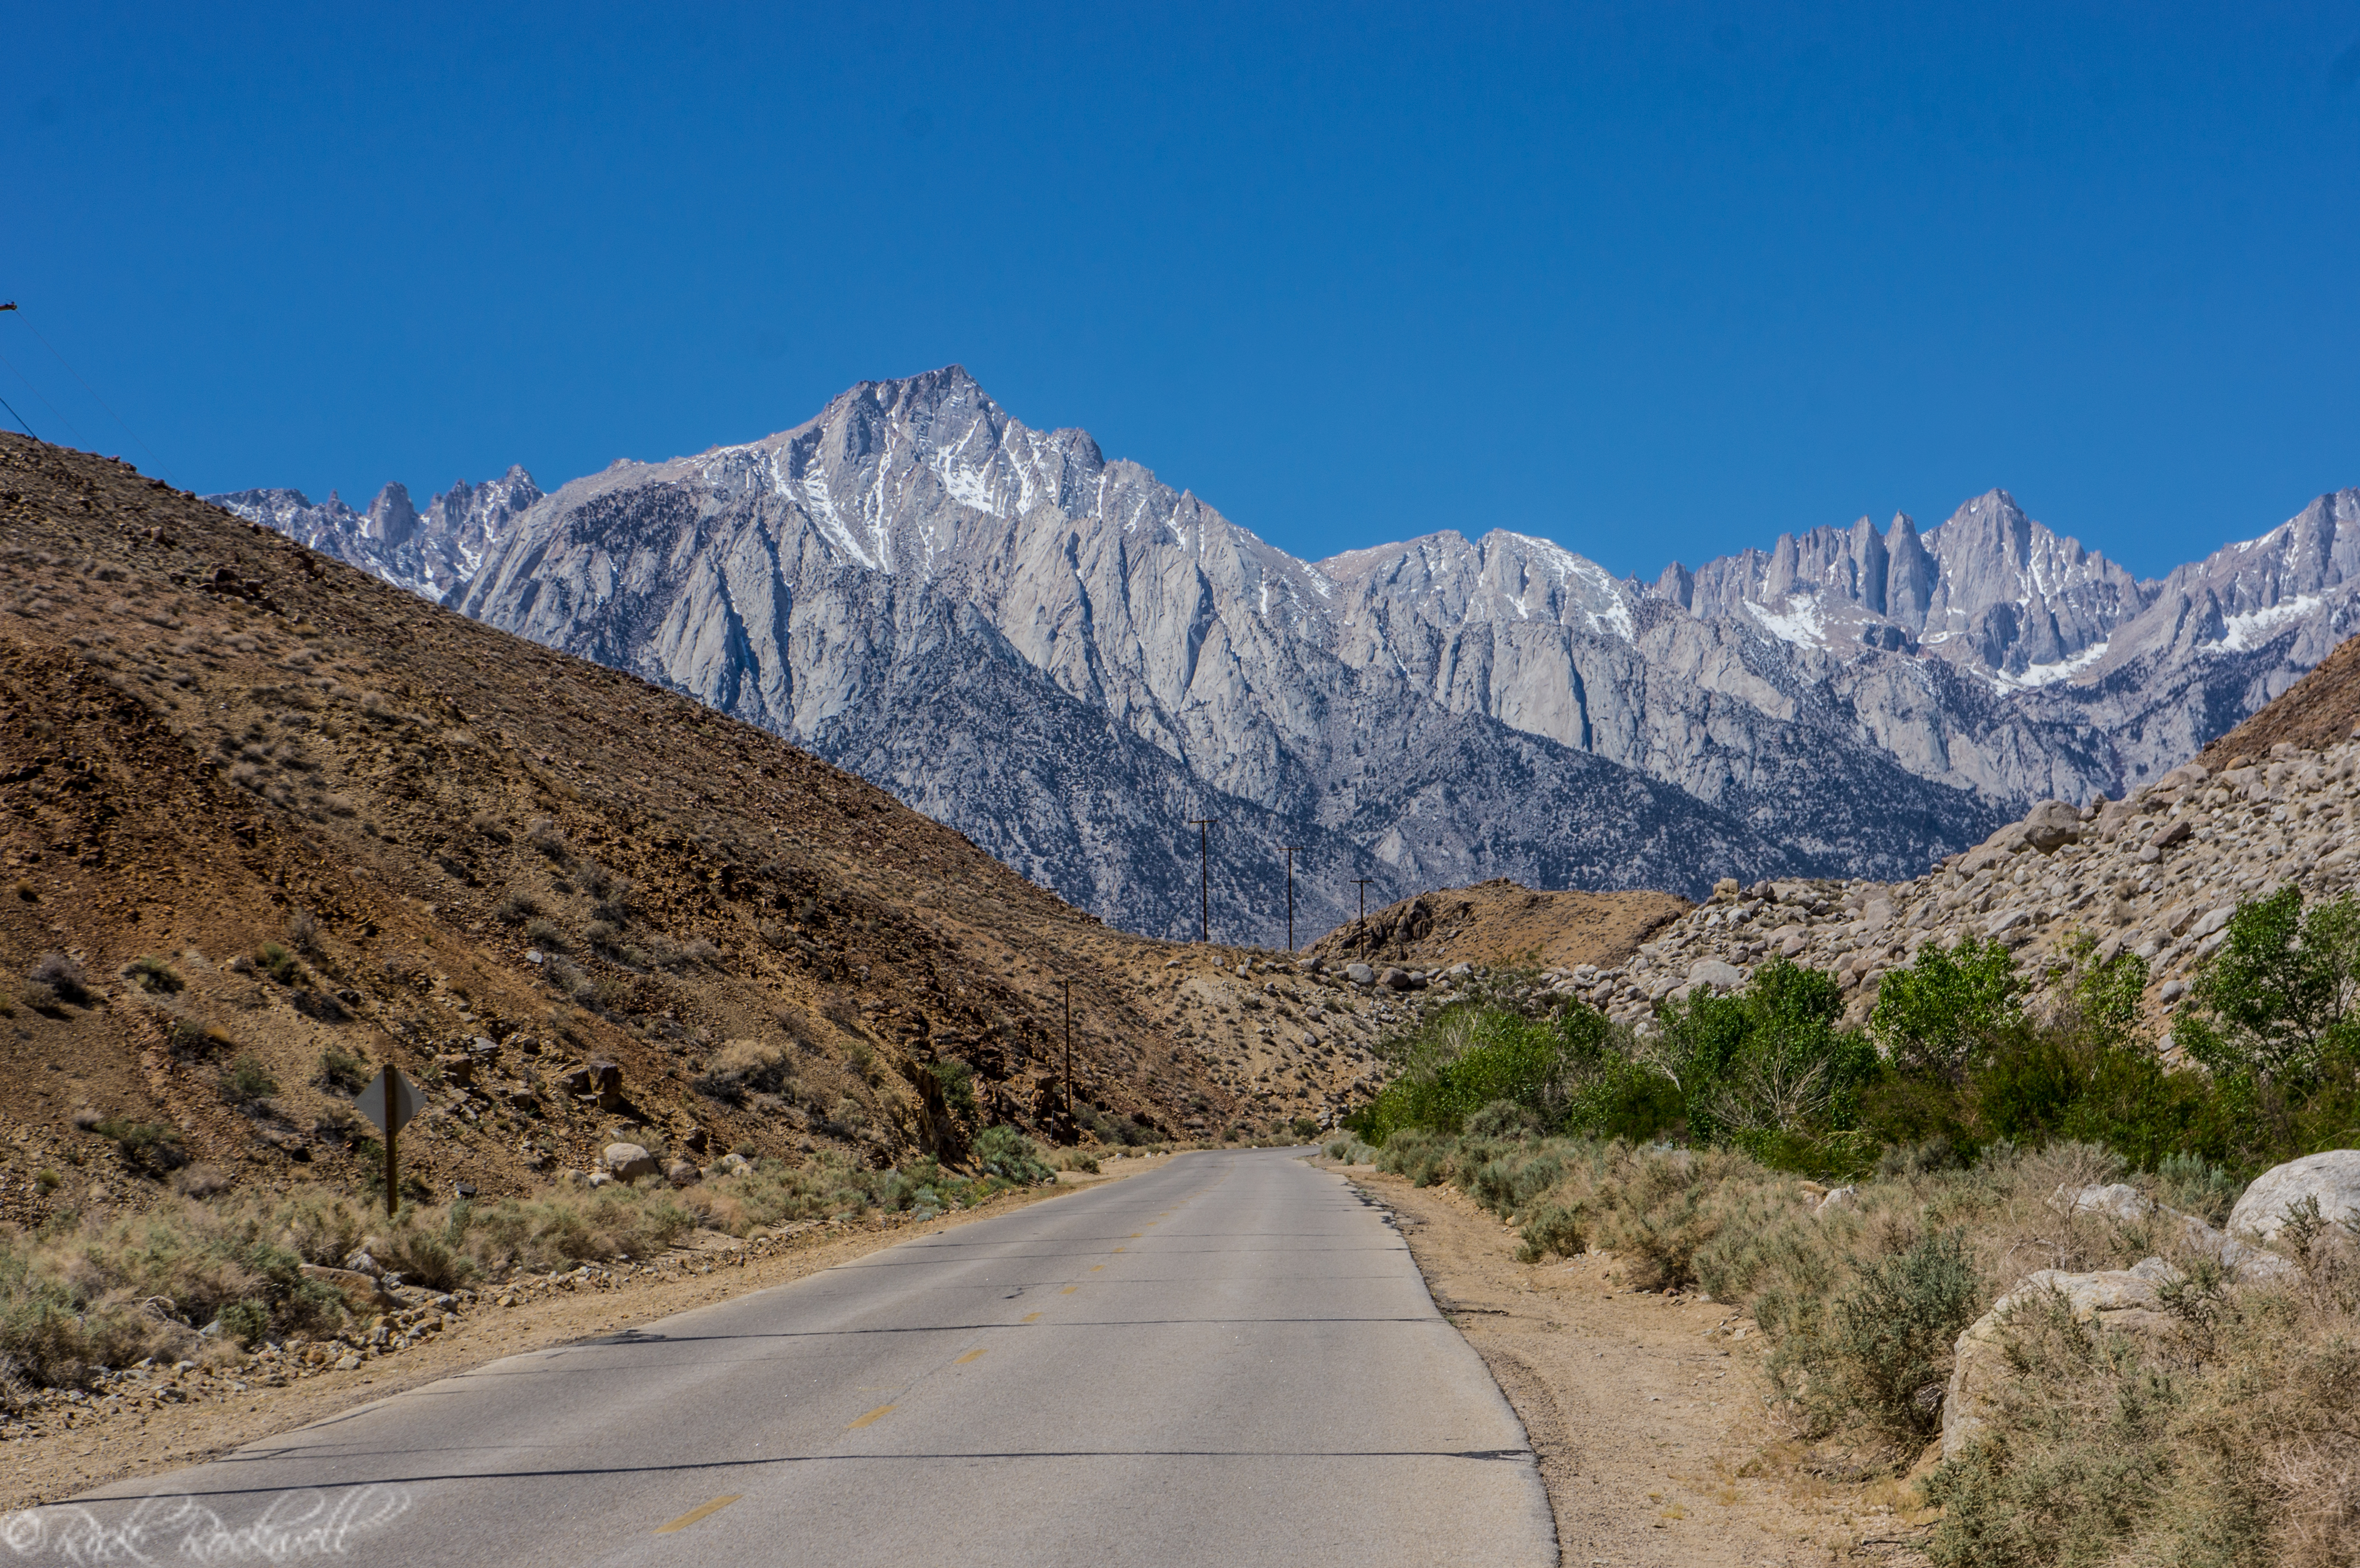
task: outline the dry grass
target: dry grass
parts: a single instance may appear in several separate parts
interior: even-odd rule
[[[1820,1211],[1816,1189],[1736,1154],[1545,1138],[1445,1138],[1403,1132],[1382,1149],[1380,1163],[1421,1183],[1450,1181],[1522,1228],[1526,1258],[1590,1250],[1610,1253],[1627,1281],[1642,1289],[1699,1292],[1747,1308],[1770,1342],[1765,1394],[1797,1435],[1897,1476],[1933,1436],[1955,1334],[2036,1269],[2091,1272],[2162,1256],[2181,1269],[2166,1333],[2099,1334],[2039,1304],[2018,1314],[2011,1344],[2018,1375],[2000,1401],[1985,1443],[1934,1470],[1926,1490],[1944,1509],[1928,1548],[1944,1568],[2125,1563],[2347,1565],[2360,1561],[2360,1240],[2336,1228],[2299,1242],[2300,1278],[2278,1285],[2234,1283],[2189,1247],[2178,1225],[2062,1211],[2057,1192],[2124,1178],[2114,1156],[2085,1144],[1993,1151],[1972,1168],[1898,1172],[1862,1184],[1847,1203]],[[2220,1197],[2214,1175],[2128,1178],[2167,1202],[2195,1189]]]

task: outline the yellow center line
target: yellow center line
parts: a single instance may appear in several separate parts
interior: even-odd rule
[[[1042,1314],[1038,1312],[1034,1312],[1024,1316],[1019,1323],[1030,1323],[1037,1320]]]
[[[1070,1285],[1063,1288],[1059,1293],[1065,1294],[1075,1293],[1078,1287]]]
[[[850,1422],[847,1430],[857,1430],[864,1428],[877,1421],[897,1407],[892,1404],[888,1404],[877,1408]]]
[[[970,1363],[978,1359],[986,1354],[988,1347],[979,1347],[963,1355],[956,1359],[955,1365]]]
[[[654,1533],[670,1533],[683,1530],[740,1499],[743,1495],[725,1495],[708,1501],[660,1527]]]
[[[1119,1247],[1112,1250],[1119,1254],[1127,1251],[1127,1248]]]
[[[1090,1271],[1100,1271],[1106,1265],[1098,1265],[1091,1268]]]

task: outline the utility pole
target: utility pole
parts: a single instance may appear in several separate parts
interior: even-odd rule
[[[1065,1106],[1069,1130],[1073,1122],[1072,1053],[1072,1018],[1071,982],[1069,977],[1064,980],[1065,1037]]]
[[[1293,859],[1295,855],[1304,851],[1305,846],[1281,846],[1286,854],[1286,896],[1288,948],[1291,955],[1295,951],[1295,903],[1293,890]]]
[[[1366,887],[1373,882],[1373,878],[1363,877],[1355,879],[1360,888],[1360,923],[1364,926],[1366,915]]]
[[[1188,825],[1197,825],[1200,829],[1200,942],[1209,942],[1209,826],[1219,819],[1188,819]]]

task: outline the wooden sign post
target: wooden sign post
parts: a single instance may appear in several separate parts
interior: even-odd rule
[[[397,1213],[399,1197],[397,1147],[397,1132],[422,1108],[422,1093],[396,1067],[388,1065],[355,1097],[356,1107],[384,1134],[386,1167],[386,1202],[389,1218]]]

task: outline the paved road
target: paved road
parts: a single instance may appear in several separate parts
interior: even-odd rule
[[[837,1269],[593,1342],[513,1357],[243,1450],[212,1465],[113,1488],[39,1515],[41,1544],[18,1561],[60,1561],[93,1528],[137,1531],[140,1554],[161,1562],[217,1519],[214,1561],[293,1556],[307,1542],[364,1563],[440,1564],[1554,1564],[1554,1524],[1524,1432],[1479,1358],[1438,1314],[1400,1236],[1342,1181],[1275,1150],[1187,1154],[1155,1171],[987,1221],[930,1233]]]

